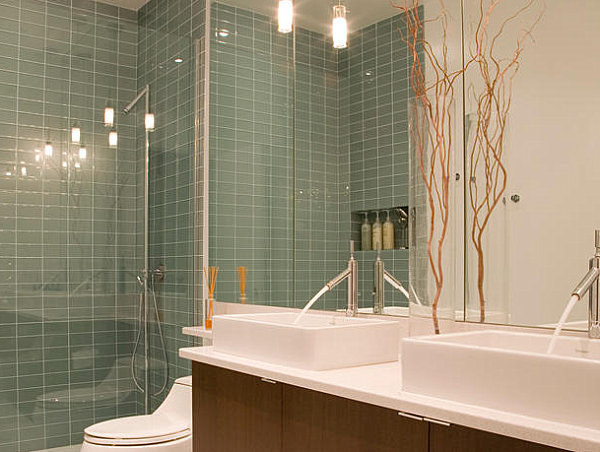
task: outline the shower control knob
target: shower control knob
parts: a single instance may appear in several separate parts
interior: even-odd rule
[[[514,203],[518,203],[520,200],[520,195],[516,194],[513,194],[510,198]]]

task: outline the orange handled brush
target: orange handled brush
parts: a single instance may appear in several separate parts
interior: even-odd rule
[[[204,275],[206,284],[208,288],[209,295],[207,315],[206,314],[205,325],[206,329],[212,329],[212,322],[214,311],[214,305],[213,307],[215,289],[217,276],[219,269],[219,267],[210,266],[208,273],[206,267],[203,268]]]
[[[239,266],[241,267],[237,267],[237,271],[240,285],[240,293],[241,295],[240,299],[242,304],[245,304],[246,300],[245,291],[246,282],[247,268],[243,266]]]

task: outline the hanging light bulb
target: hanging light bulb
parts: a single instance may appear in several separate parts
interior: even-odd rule
[[[81,160],[85,160],[87,157],[87,151],[86,147],[82,145],[79,150],[79,157]]]
[[[278,8],[278,31],[281,33],[288,33],[292,31],[293,19],[293,0],[280,0]]]
[[[346,16],[346,6],[339,4],[333,6],[333,16],[332,27],[333,43],[333,47],[337,49],[342,49],[347,47],[347,36],[348,32]]]
[[[81,130],[79,127],[75,126],[71,128],[71,139],[72,143],[77,144],[79,144],[81,139]]]
[[[114,124],[114,117],[115,113],[114,108],[110,107],[106,107],[104,111],[104,123],[106,127],[112,127]]]
[[[47,142],[44,148],[44,154],[49,157],[53,155],[53,145],[49,142]]]
[[[145,126],[146,130],[151,131],[153,131],[155,127],[155,117],[153,113],[146,113],[145,116]]]
[[[113,148],[117,147],[118,141],[118,135],[116,131],[117,130],[111,130],[109,133],[108,139],[109,143],[109,146]]]

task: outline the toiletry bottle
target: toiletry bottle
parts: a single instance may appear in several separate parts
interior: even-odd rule
[[[382,225],[379,219],[379,212],[376,212],[376,219],[372,226],[372,248],[375,250],[382,250]]]
[[[408,216],[407,212],[405,212],[403,208],[395,208],[398,217],[399,231],[399,238],[400,248],[408,249],[408,244],[409,246],[408,239],[409,241],[408,234]]]
[[[390,210],[386,210],[387,216],[386,220],[383,225],[383,249],[386,250],[394,249],[395,240],[394,233],[394,225],[390,218]]]
[[[372,229],[368,219],[368,212],[363,212],[364,216],[364,221],[361,226],[361,249],[364,251],[368,251],[372,249]]]

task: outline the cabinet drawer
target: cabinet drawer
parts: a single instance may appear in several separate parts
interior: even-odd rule
[[[460,426],[452,425],[448,427],[432,424],[430,426],[430,452],[509,452],[558,452],[563,450],[548,446],[482,431]]]
[[[333,452],[337,451],[352,452],[386,452],[390,451],[423,452],[428,451],[428,423],[399,416],[397,411],[387,409],[289,385],[283,385],[283,451],[288,452]]]
[[[199,363],[193,363],[193,433],[194,451],[229,452],[279,452],[281,448],[281,413],[282,385],[253,376]]]

